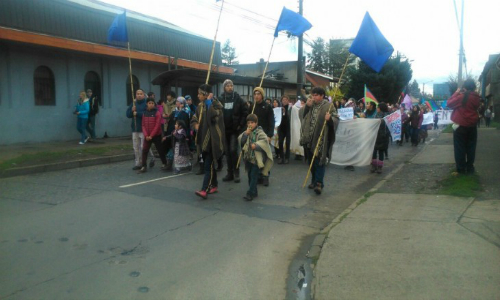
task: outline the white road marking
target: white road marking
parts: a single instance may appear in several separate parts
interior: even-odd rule
[[[171,178],[182,176],[187,174],[191,174],[191,172],[187,172],[189,173],[183,173],[181,174],[164,177],[141,182],[131,184],[119,186],[119,188],[125,188],[129,187],[134,186],[145,184],[152,182],[158,181]]]

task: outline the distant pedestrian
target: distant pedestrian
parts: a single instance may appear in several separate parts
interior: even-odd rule
[[[89,105],[89,100],[86,95],[85,91],[81,91],[79,97],[78,101],[75,107],[74,114],[78,115],[77,116],[77,129],[80,133],[81,136],[79,144],[82,145],[86,143],[90,137],[86,136],[85,129],[88,122],[88,115],[90,110]]]
[[[476,86],[472,79],[466,79],[463,85],[464,90],[457,89],[456,91],[447,102],[447,106],[453,109],[451,119],[454,123],[454,132],[453,136],[454,140],[454,152],[457,172],[464,174],[473,174],[475,171],[474,166],[477,137],[478,110],[480,103],[480,96],[475,92]]]
[[[484,119],[485,107],[484,100],[481,100],[480,103],[480,105],[477,111],[478,113],[478,118],[477,127],[480,128],[483,117]]]
[[[146,110],[145,92],[141,89],[138,89],[136,92],[135,98],[132,104],[128,108],[126,112],[126,117],[132,119],[131,124],[133,146],[135,158],[135,165],[132,170],[138,170],[142,168],[142,150],[144,142],[144,135],[142,131],[142,119],[143,115]]]
[[[141,158],[142,165],[138,172],[139,173],[145,173],[147,170],[147,157],[150,150],[151,144],[154,144],[156,147],[163,165],[161,170],[166,170],[166,160],[161,139],[161,122],[162,118],[161,114],[157,109],[156,104],[153,98],[148,98],[147,103],[147,108],[144,112],[142,117],[141,124],[142,133],[144,137],[143,141],[142,152],[142,160]]]
[[[96,139],[95,126],[95,118],[99,111],[99,102],[97,98],[97,96],[93,95],[93,93],[91,89],[87,89],[86,95],[89,100],[89,109],[88,122],[86,126],[86,129],[89,133],[92,140]]]
[[[372,157],[371,173],[377,172],[378,174],[382,173],[384,162],[384,154],[386,154],[389,145],[390,133],[387,127],[383,118],[389,114],[388,107],[386,103],[382,102],[377,106],[377,111],[376,118],[381,120],[378,131],[374,149]]]
[[[490,125],[492,114],[493,108],[494,107],[490,106],[485,110],[484,116],[485,120],[485,123],[486,127],[490,127]]]
[[[434,115],[434,124],[433,129],[435,130],[439,129],[438,128],[439,117],[437,111]]]
[[[163,129],[163,144],[167,158],[167,169],[168,171],[172,170],[173,161],[172,138],[172,133],[174,129],[175,125],[175,118],[174,112],[176,108],[176,94],[172,90],[167,92],[166,100],[163,104],[163,118],[165,119],[165,123]]]
[[[191,170],[191,163],[189,159],[190,153],[188,143],[188,132],[186,129],[186,123],[182,120],[177,120],[175,126],[173,134],[173,139],[174,143],[173,147],[174,151],[174,174],[179,174],[183,170]]]
[[[411,112],[410,117],[410,130],[411,140],[412,146],[418,146],[419,140],[419,131],[421,127],[422,121],[423,123],[423,115],[420,111],[420,107],[418,105],[414,105]]]
[[[248,175],[249,189],[244,197],[244,200],[251,201],[258,196],[257,184],[258,178],[260,173],[268,173],[273,165],[273,159],[271,149],[266,134],[261,127],[258,127],[258,117],[254,114],[247,115],[247,130],[240,135],[238,139],[242,149],[242,155],[245,162],[245,167]]]
[[[282,104],[282,118],[280,126],[278,128],[278,135],[279,141],[278,146],[281,158],[278,164],[288,164],[290,157],[291,133],[291,122],[292,106],[289,102],[289,98],[286,95],[281,98]]]

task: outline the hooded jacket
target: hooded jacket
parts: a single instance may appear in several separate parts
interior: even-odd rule
[[[452,96],[447,102],[447,106],[453,109],[451,120],[461,126],[468,127],[476,126],[478,119],[479,119],[477,110],[478,110],[480,103],[480,96],[476,92],[472,91],[468,91],[464,92],[455,92]]]
[[[248,114],[248,110],[247,106],[245,102],[238,93],[233,91],[232,93],[225,92],[219,97],[219,101],[220,101],[224,109],[224,121],[226,133],[239,133],[246,128],[246,118]]]

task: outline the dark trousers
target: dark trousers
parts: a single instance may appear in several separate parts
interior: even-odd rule
[[[94,139],[96,138],[95,131],[95,115],[90,115],[89,113],[88,123],[87,121],[86,129],[89,133],[92,139]]]
[[[245,163],[248,176],[249,189],[247,192],[247,194],[253,197],[255,197],[258,195],[257,186],[258,179],[259,175],[259,170],[258,166],[247,161]]]
[[[374,149],[372,157],[372,159],[377,159],[377,153],[378,155],[378,160],[383,161],[384,161],[384,155],[387,150],[380,150]]]
[[[477,140],[477,130],[476,126],[468,127],[459,126],[454,132],[453,136],[454,138],[454,151],[457,173],[474,173],[474,167],[475,155]]]
[[[411,140],[412,146],[413,144],[418,145],[419,141],[419,129],[410,126],[411,134]]]
[[[288,160],[290,157],[290,148],[291,134],[290,127],[287,123],[286,125],[282,124],[278,129],[279,142],[278,145],[280,150],[279,150],[281,158],[284,158]],[[284,141],[286,138],[286,143],[285,148],[286,146],[286,151],[285,154],[283,150],[284,148]]]
[[[215,162],[211,153],[209,152],[203,152],[202,155],[204,163],[204,176],[202,188],[203,189],[200,190],[209,192],[208,191],[210,188],[218,186],[216,169]]]
[[[233,173],[236,168],[236,166],[238,159],[238,150],[237,143],[238,135],[235,133],[230,133],[226,132],[226,136],[227,150],[225,153],[226,154],[227,162],[228,173]]]
[[[486,127],[490,127],[491,118],[489,118],[485,117],[485,123]]]
[[[157,135],[152,138],[152,140],[148,141],[144,138],[142,153],[142,166],[145,167],[147,163],[147,157],[152,143],[155,145],[159,154],[161,160],[164,165],[166,164],[165,152],[164,151],[161,139],[162,139],[161,135]]]
[[[403,133],[402,139],[403,141],[403,135],[407,143],[410,138],[410,128],[409,124],[403,124],[403,131],[402,129]]]
[[[312,179],[311,183],[315,185],[320,184],[321,184],[321,187],[324,187],[324,178],[326,165],[320,165],[320,158],[316,157],[315,157],[312,165],[311,172]],[[312,158],[313,154],[313,150],[309,149],[305,149],[309,158]]]

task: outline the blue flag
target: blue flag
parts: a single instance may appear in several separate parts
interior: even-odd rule
[[[394,49],[390,43],[386,40],[370,16],[368,12],[366,12],[360,28],[357,35],[352,44],[349,51],[360,58],[375,71],[379,72],[388,59],[393,54]]]
[[[108,42],[118,41],[119,42],[128,42],[128,35],[126,21],[126,12],[122,14],[117,15],[109,28],[108,33],[108,39],[107,37]]]
[[[277,37],[279,31],[285,30],[289,32],[295,36],[299,36],[303,33],[308,30],[312,27],[311,23],[301,15],[297,13],[287,9],[284,6],[281,15],[275,30],[274,37]]]

